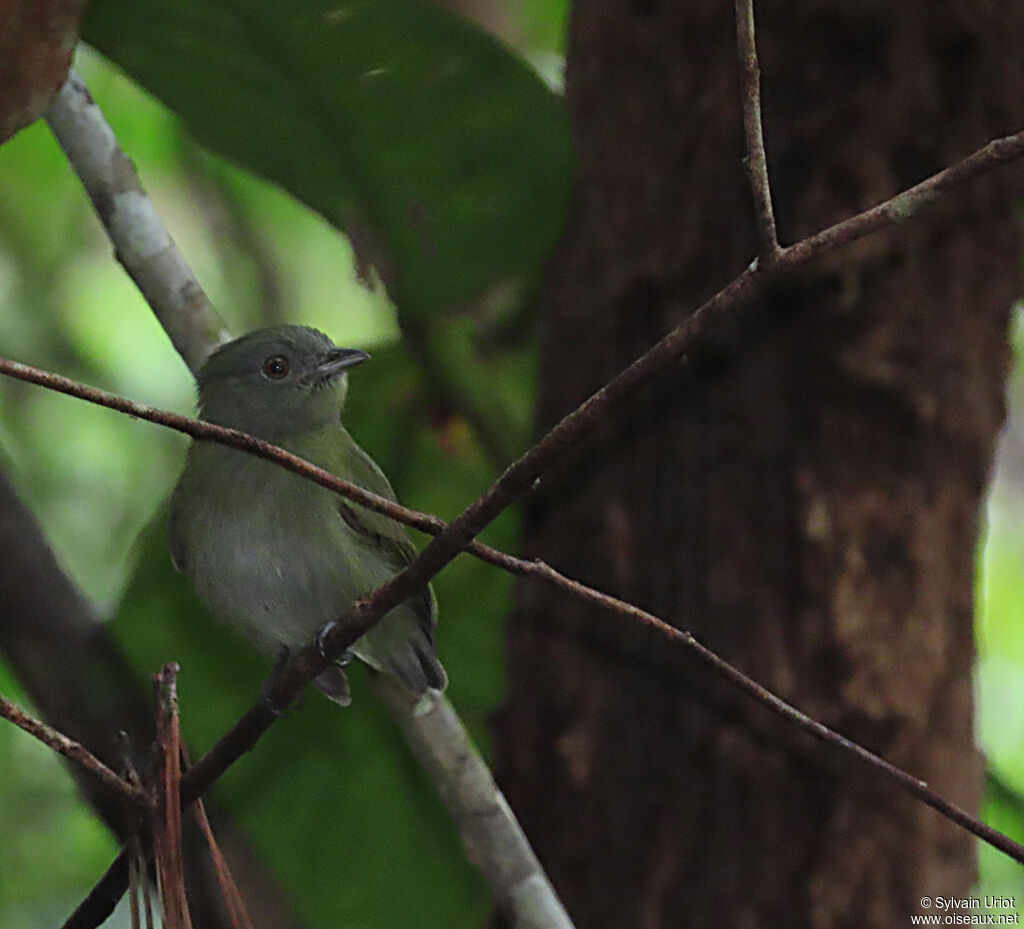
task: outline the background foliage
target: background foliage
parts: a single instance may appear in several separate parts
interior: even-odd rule
[[[451,14],[407,0],[304,5],[302,18],[280,19],[287,4],[149,0],[127,17],[120,1],[96,0],[84,34],[139,81],[145,91],[95,54],[83,50],[77,62],[166,221],[233,332],[284,319],[319,326],[345,344],[369,347],[374,359],[353,377],[347,421],[410,505],[449,518],[488,484],[498,466],[527,441],[535,376],[536,290],[545,257],[556,243],[570,188],[568,133],[563,105],[525,61]],[[490,903],[443,812],[385,718],[357,677],[354,709],[343,715],[314,695],[219,784],[218,797],[243,823],[311,925],[459,927],[482,924]],[[0,382],[0,451],[3,466],[39,518],[66,568],[106,617],[143,676],[171,658],[180,662],[183,716],[193,753],[200,753],[250,702],[269,665],[228,632],[207,622],[165,555],[162,508],[185,451],[181,436],[18,383]],[[190,411],[193,391],[187,371],[118,265],[47,127],[37,123],[0,149],[0,320],[3,353],[169,409]],[[46,748],[5,725],[0,735],[0,925],[47,927],[68,914],[117,850]],[[1024,757],[1019,738],[1024,707],[1024,637],[1016,605],[1021,602],[1024,441],[1010,428],[991,502],[991,530],[983,558],[979,733],[990,759],[989,819],[1019,836]],[[510,581],[474,560],[462,558],[439,577],[440,647],[452,680],[451,697],[486,747],[488,715],[501,701],[501,619],[509,608]],[[563,5],[536,0],[503,26],[537,68],[553,74],[564,26]],[[1019,871],[983,852],[987,888],[1024,896]],[[517,520],[510,514],[491,529],[487,541],[514,550]],[[287,193],[198,146],[190,136],[282,186]],[[0,690],[21,698],[11,674],[0,665]],[[377,265],[394,304],[366,268]],[[330,223],[350,229],[358,255]],[[345,28],[324,28],[341,9]]]

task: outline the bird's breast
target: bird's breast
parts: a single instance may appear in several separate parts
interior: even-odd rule
[[[265,647],[275,649],[283,645],[293,648],[309,644],[316,629],[337,616],[363,591],[357,559],[350,556],[332,493],[257,459],[262,468],[241,467],[228,474],[219,473],[188,492],[188,503],[177,516],[178,530],[185,544],[185,565],[201,598],[215,615],[230,620]]]

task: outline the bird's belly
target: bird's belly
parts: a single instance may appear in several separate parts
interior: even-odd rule
[[[220,533],[217,527],[209,527],[190,560],[196,567],[193,578],[197,591],[213,613],[231,621],[263,647],[276,651],[282,646],[296,648],[310,644],[317,629],[343,612],[366,588],[353,577],[335,545],[314,545],[309,539],[314,533],[297,535],[282,531],[268,533],[266,523],[261,521],[251,532],[236,523],[226,532]]]

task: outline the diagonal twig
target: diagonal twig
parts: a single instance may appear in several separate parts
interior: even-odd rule
[[[160,672],[152,677],[158,703],[157,726],[157,738],[162,757],[159,798],[153,818],[153,845],[165,926],[169,929],[193,929],[185,888],[185,866],[182,835],[182,810],[180,789],[181,775],[181,740],[176,678],[179,667],[172,662],[164,665]]]
[[[542,473],[574,450],[633,395],[682,360],[709,328],[764,292],[766,284],[795,271],[828,252],[886,226],[894,225],[936,200],[944,190],[1024,156],[1024,132],[992,141],[969,157],[886,202],[781,251],[773,263],[763,267],[757,260],[648,350],[556,424],[534,446],[505,470],[486,492],[449,523],[446,529],[426,546],[413,563],[368,596],[357,601],[322,640],[329,656],[339,656],[354,640],[367,631],[383,615],[416,592],[473,540],[501,511],[524,493]],[[320,672],[327,666],[322,656],[305,669]]]
[[[178,431],[195,439],[215,441],[274,462],[368,508],[425,533],[438,535],[447,524],[436,516],[416,511],[364,489],[266,441],[240,431],[138,403],[126,398],[76,381],[55,373],[0,357],[0,373],[39,386]],[[532,564],[474,541],[466,549],[483,560],[513,573],[526,573]]]
[[[925,208],[933,205],[950,190],[994,170],[1024,158],[1024,130],[1017,133],[995,139],[966,157],[897,195],[851,218],[838,223],[783,249],[779,262],[783,271],[794,268],[873,233],[902,224]]]
[[[140,810],[149,811],[150,804],[144,792],[129,783],[118,775],[81,744],[27,713],[10,700],[0,695],[0,715],[93,775],[106,786],[119,794]]]

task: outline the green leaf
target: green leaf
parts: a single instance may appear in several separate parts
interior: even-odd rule
[[[570,148],[564,104],[524,61],[474,25],[436,6],[411,0],[310,0],[300,3],[258,0],[98,0],[91,5],[82,35],[185,119],[190,131],[213,150],[278,183],[348,233],[363,261],[377,267],[402,315],[409,321],[486,300],[492,293],[528,294],[561,232],[569,188]]]

